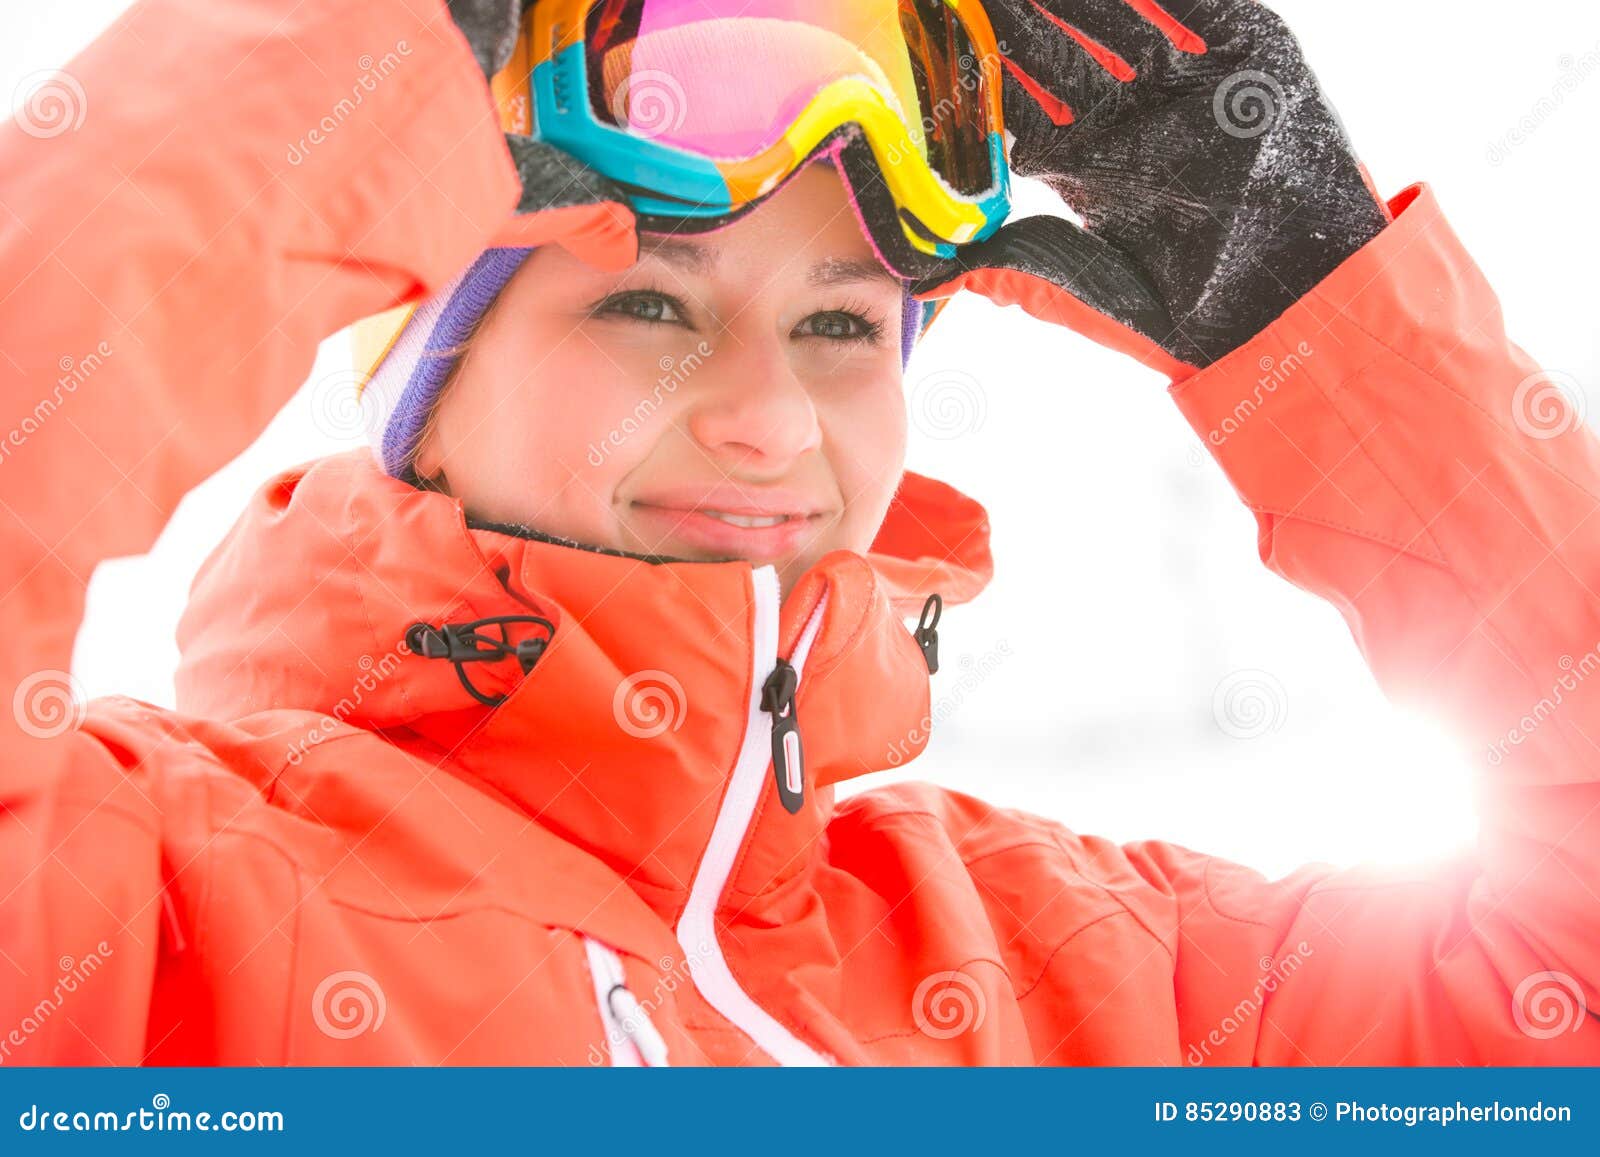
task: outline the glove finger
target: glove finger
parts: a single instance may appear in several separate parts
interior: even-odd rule
[[[1019,305],[1034,317],[1075,330],[1094,341],[1140,360],[1175,379],[1187,376],[1204,361],[1189,349],[1152,283],[1135,262],[1124,253],[1065,218],[1043,215],[1011,222],[986,241],[963,247],[943,272],[913,283],[912,290],[920,301],[949,297],[964,289],[982,294],[999,305]]]
[[[989,8],[1000,51],[1007,88],[1006,111],[1008,123],[1029,105],[1046,112],[1051,127],[1073,123],[1080,109],[1094,105],[1120,83],[1091,53],[1030,0],[1006,0]]]
[[[1259,0],[1090,0],[1097,5],[1113,2],[1123,4],[1139,13],[1151,26],[1159,30],[1178,50],[1190,53],[1203,53],[1232,39],[1241,20],[1253,19],[1252,13],[1264,12],[1274,19],[1275,15]]]
[[[448,7],[453,20],[469,44],[486,77],[491,77],[503,69],[511,57],[519,30],[522,7],[520,0],[449,0]]]
[[[620,201],[626,204],[626,198],[620,186],[588,167],[570,154],[543,141],[517,134],[505,134],[507,146],[522,183],[523,193],[517,208],[517,213],[526,214],[578,204],[592,204],[604,201]]]
[[[524,189],[514,216],[497,235],[495,244],[525,246],[555,242],[563,245],[586,262],[609,271],[628,267],[637,259],[637,219],[622,188],[550,143],[515,134],[506,134],[507,146]]]
[[[1063,121],[1038,100],[1032,90],[1009,71],[1002,78],[1006,127],[1012,139],[1008,153],[1009,167],[1015,176],[1038,177],[1050,183],[1063,166],[1068,134],[1061,132],[1060,125],[1073,123],[1071,116]]]
[[[1050,15],[1070,28],[1075,35],[1090,45],[1099,45],[1118,56],[1134,71],[1140,73],[1169,61],[1174,55],[1205,53],[1205,42],[1158,4],[1145,0],[1042,0]],[[1194,5],[1173,5],[1181,10]]]

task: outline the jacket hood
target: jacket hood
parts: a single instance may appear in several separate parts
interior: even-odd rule
[[[794,707],[804,739],[807,800],[799,815],[789,815],[764,792],[744,864],[744,887],[753,894],[776,886],[806,865],[804,852],[832,813],[832,783],[909,759],[925,745],[929,702],[927,663],[905,621],[936,591],[948,607],[977,595],[992,574],[987,517],[979,505],[943,484],[908,472],[869,555],[836,550],[817,563],[778,606],[772,569],[741,563],[651,563],[470,527],[458,500],[389,478],[363,450],[283,473],[264,486],[197,576],[179,631],[178,708],[188,714],[235,720],[268,712],[312,712],[317,720],[286,726],[285,761],[296,764],[342,735],[372,731],[429,763],[470,779],[606,861],[661,906],[675,907],[707,841],[722,793],[755,714],[764,633],[776,621],[778,656],[790,657],[807,634],[807,659]],[[514,658],[468,664],[472,684],[498,706],[475,700],[450,662],[412,653],[403,641],[413,623],[440,625],[501,616],[538,617],[551,623],[547,648],[527,675]],[[521,620],[508,626],[512,642],[548,632]]]

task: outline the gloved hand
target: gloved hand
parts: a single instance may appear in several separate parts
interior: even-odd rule
[[[988,240],[962,249],[949,269],[917,282],[918,295],[941,297],[965,287],[1071,327],[1175,375],[1210,364],[1250,339],[1383,228],[1389,220],[1293,37],[1277,15],[1251,0],[1072,0],[985,0],[1003,54],[1004,104],[1014,173],[1044,179],[1084,221],[1087,231],[1053,215],[1010,222]]]
[[[521,17],[534,0],[448,0],[448,8],[452,18],[470,45],[486,78],[492,77],[504,67],[510,58],[521,26]]]
[[[522,183],[523,193],[513,220],[495,236],[495,245],[528,246],[557,241],[590,263],[609,270],[628,266],[637,255],[636,221],[623,190],[563,151],[524,135],[506,133],[507,146]],[[448,0],[449,13],[471,48],[486,79],[493,79],[510,61],[525,13],[534,0]]]
[[[494,236],[496,246],[533,246],[555,242],[596,268],[614,271],[629,267],[638,257],[637,219],[622,189],[559,148],[527,136],[506,133],[506,142],[524,189],[514,217]]]

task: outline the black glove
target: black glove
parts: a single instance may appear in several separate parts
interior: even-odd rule
[[[486,78],[494,77],[509,61],[521,26],[522,15],[534,0],[448,0],[449,13],[471,47]]]
[[[949,269],[918,282],[917,291],[940,297],[964,285],[1004,303],[1021,302],[1046,315],[1163,367],[1208,365],[1253,337],[1384,227],[1388,219],[1292,35],[1276,15],[1253,0],[1125,0],[987,0],[987,9],[1003,52],[1004,104],[1014,173],[1042,178],[1083,218],[1088,234],[1060,217],[1034,217],[1010,223],[989,240],[963,249]],[[1106,319],[1134,337],[1123,342],[1106,327]],[[1018,277],[1049,282],[1049,287],[1025,284]]]
[[[524,189],[516,211],[522,218],[576,206],[615,206],[607,211],[621,214],[631,225],[633,214],[622,189],[562,150],[527,136],[508,133],[504,138]],[[486,79],[492,79],[508,64],[523,28],[523,17],[535,0],[448,0],[449,13],[471,47]],[[584,252],[583,235],[593,229],[603,242],[608,232],[605,214],[569,216],[578,231],[571,248]]]
[[[506,141],[523,186],[523,196],[517,208],[518,214],[530,214],[569,206],[613,202],[631,215],[626,194],[621,188],[564,151],[545,142],[517,134],[506,134]]]

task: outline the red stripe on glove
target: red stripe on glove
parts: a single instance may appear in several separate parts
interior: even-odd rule
[[[1081,46],[1103,68],[1118,81],[1127,83],[1136,79],[1137,73],[1127,61],[1115,52],[1043,7],[1038,0],[1029,0],[1039,13],[1058,27]]]
[[[1127,5],[1160,31],[1178,50],[1195,55],[1205,54],[1208,50],[1202,38],[1190,30],[1158,4],[1155,0],[1123,0]]]
[[[1067,103],[1055,97],[1037,81],[1007,57],[1001,56],[1001,63],[1056,125],[1063,126],[1074,123],[1075,117],[1073,110]]]

